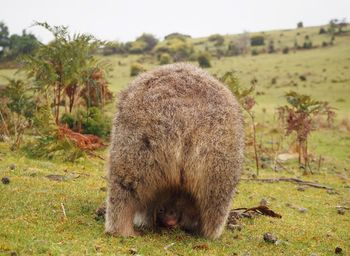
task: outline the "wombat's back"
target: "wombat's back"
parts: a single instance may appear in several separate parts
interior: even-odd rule
[[[240,109],[235,98],[225,86],[204,71],[189,64],[173,64],[160,67],[153,71],[142,74],[125,90],[121,93],[118,102],[118,112],[114,124],[110,156],[110,172],[125,184],[140,192],[140,197],[152,197],[154,191],[139,189],[145,186],[159,190],[169,187],[182,188],[200,193],[200,189],[214,178],[230,186],[236,183],[239,176],[243,157],[243,130]],[[215,166],[223,166],[220,170],[215,170]]]

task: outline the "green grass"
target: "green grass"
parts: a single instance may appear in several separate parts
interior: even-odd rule
[[[231,231],[226,229],[222,237],[216,242],[190,236],[179,231],[162,234],[149,234],[134,238],[108,237],[103,232],[103,222],[94,220],[94,212],[106,198],[106,192],[102,189],[107,185],[104,177],[106,168],[104,160],[94,159],[80,159],[75,164],[43,160],[30,159],[20,152],[11,152],[7,143],[0,143],[0,178],[6,176],[10,178],[10,185],[0,184],[0,255],[8,255],[14,251],[21,255],[130,255],[129,249],[136,248],[139,255],[309,255],[313,253],[320,255],[334,255],[335,246],[340,246],[344,251],[344,255],[350,255],[350,211],[346,211],[345,215],[337,214],[336,205],[350,206],[350,136],[347,128],[339,125],[342,120],[350,119],[350,36],[336,38],[335,46],[295,52],[291,51],[287,54],[280,53],[212,59],[212,68],[208,69],[209,73],[222,75],[227,70],[236,69],[241,84],[248,87],[253,78],[259,80],[256,89],[261,95],[256,96],[257,104],[255,111],[258,121],[263,128],[258,131],[258,139],[265,143],[270,140],[269,129],[277,126],[274,117],[276,107],[285,104],[283,94],[291,89],[312,95],[316,99],[329,101],[338,110],[334,129],[319,129],[312,134],[309,141],[310,151],[315,160],[311,164],[315,171],[317,167],[317,160],[320,155],[325,158],[318,173],[305,176],[297,168],[297,162],[286,164],[286,170],[275,172],[269,167],[261,171],[261,177],[296,177],[325,184],[334,188],[337,194],[329,194],[326,190],[309,187],[306,191],[297,191],[297,185],[290,183],[262,183],[242,181],[238,188],[239,192],[232,204],[233,208],[257,206],[262,198],[266,198],[271,208],[282,215],[282,220],[262,216],[254,219],[243,219],[243,231]],[[116,93],[122,89],[133,79],[130,75],[130,65],[142,57],[138,55],[101,57],[110,62],[113,69],[109,75],[110,88]],[[302,39],[308,33],[316,45],[322,43],[324,35],[318,35],[319,27],[294,30],[264,32],[276,41],[281,37],[281,45],[293,45],[297,32]],[[277,245],[269,244],[262,241],[265,232],[273,232],[282,242]],[[53,181],[46,178],[50,174],[58,174],[77,178],[64,181]],[[247,157],[244,178],[250,177],[253,172],[251,158]],[[306,213],[287,207],[287,203],[308,209]],[[157,65],[157,61],[152,60],[144,63],[145,68],[151,69]],[[204,42],[195,47],[205,47],[207,38],[191,39],[195,42]],[[0,70],[0,75],[12,76],[15,70]],[[105,110],[110,116],[114,111],[114,104],[109,104]],[[208,249],[195,249],[196,245],[208,244]],[[299,78],[301,74],[306,75],[307,80],[302,82]],[[289,139],[285,141],[283,151],[288,149]],[[66,210],[67,218],[63,215],[61,203]],[[276,84],[270,84],[273,77],[277,77]],[[16,165],[15,170],[10,170],[11,163]],[[175,243],[165,251],[164,246]],[[6,82],[0,76],[0,85]],[[234,36],[226,36],[226,42]],[[107,155],[107,149],[101,153]],[[248,154],[252,148],[247,147]],[[298,85],[293,87],[292,81]]]
[[[0,210],[0,255],[15,251],[21,255],[127,255],[129,249],[136,248],[141,255],[165,255],[164,246],[175,243],[169,250],[169,254],[182,255],[233,255],[234,251],[240,255],[247,251],[253,255],[310,255],[313,251],[319,255],[331,255],[337,245],[349,252],[350,231],[349,212],[344,215],[337,214],[336,205],[350,205],[349,188],[345,187],[344,181],[335,173],[344,173],[343,168],[347,165],[336,165],[336,172],[327,170],[335,165],[328,160],[319,174],[301,177],[306,180],[315,180],[333,187],[339,194],[332,195],[321,189],[309,188],[303,192],[297,190],[297,185],[290,183],[261,183],[242,181],[238,187],[239,193],[233,203],[232,208],[257,206],[263,197],[269,201],[271,208],[282,215],[282,219],[263,217],[243,220],[243,228],[241,232],[226,230],[219,240],[213,241],[192,237],[181,232],[158,234],[148,234],[141,237],[124,239],[106,236],[103,232],[103,222],[94,220],[94,212],[104,200],[106,195],[102,188],[106,186],[104,178],[105,169],[103,161],[84,161],[74,164],[68,164],[45,161],[31,160],[19,153],[10,152],[3,142],[0,146],[2,152],[0,165],[1,175],[9,177],[11,181],[9,185],[0,185],[0,201],[2,206]],[[289,173],[276,173],[268,170],[262,171],[262,177],[288,176],[299,176],[299,170],[292,169]],[[278,245],[267,244],[262,239],[264,232],[272,232],[283,242]],[[76,178],[61,182],[50,180],[44,176],[49,174],[58,174]],[[287,203],[309,209],[305,214],[286,206]],[[208,245],[209,249],[204,251],[192,248],[203,243]],[[61,207],[62,202],[68,218],[64,218]],[[9,165],[16,164],[15,170],[10,170]]]

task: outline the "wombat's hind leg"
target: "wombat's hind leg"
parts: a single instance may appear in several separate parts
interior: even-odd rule
[[[207,193],[203,194],[203,198],[199,198],[200,206],[199,204],[200,210],[200,223],[199,232],[205,237],[210,239],[214,239],[218,238],[222,234],[227,217],[229,208],[231,203],[230,193],[227,193],[227,190],[223,189],[213,189],[212,190],[208,189]]]
[[[138,234],[134,229],[133,223],[134,217],[136,210],[135,205],[135,200],[132,195],[131,192],[123,188],[118,184],[113,184],[113,186],[109,188],[107,200],[106,219],[105,228],[105,232],[112,235],[131,236],[137,236]]]

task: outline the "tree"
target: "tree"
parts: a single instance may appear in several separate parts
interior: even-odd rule
[[[193,54],[194,50],[192,43],[187,40],[186,37],[182,37],[173,35],[174,36],[168,36],[166,40],[160,44],[159,43],[155,49],[156,53],[160,55],[164,53],[168,53],[175,62],[188,60],[191,56]]]
[[[149,51],[153,50],[153,48],[157,45],[158,41],[158,39],[157,39],[151,34],[144,33],[139,37],[135,40],[138,41],[142,41],[144,42],[146,46],[145,45],[144,51],[150,52]]]
[[[256,78],[252,81],[252,85],[247,90],[241,87],[237,78],[234,71],[228,71],[221,77],[221,81],[228,86],[228,87],[238,100],[242,107],[248,115],[251,121],[253,134],[253,142],[254,152],[256,167],[257,177],[259,174],[259,159],[257,146],[256,139],[256,133],[255,116],[253,110],[252,110],[256,102],[252,95],[255,89]]]
[[[11,148],[16,150],[20,145],[25,129],[30,126],[32,117],[33,117],[35,109],[35,103],[32,96],[27,92],[31,90],[30,89],[29,85],[26,81],[6,78],[8,83],[1,93],[1,101],[3,105],[0,112],[1,117],[1,121],[6,131],[7,135],[13,135],[14,139]]]
[[[11,35],[10,38],[10,45],[9,49],[10,49],[9,55],[13,58],[23,54],[29,54],[35,51],[39,46],[39,42],[36,37],[32,34],[28,34],[24,29],[21,36],[20,36],[16,34]]]
[[[8,47],[10,45],[9,32],[8,27],[4,24],[6,23],[0,22],[0,58],[2,57],[5,51],[6,47]]]
[[[99,61],[92,55],[93,51],[103,44],[90,35],[82,34],[77,34],[70,36],[68,32],[68,28],[64,26],[51,26],[46,23],[42,23],[36,22],[35,25],[40,26],[51,32],[54,36],[54,40],[47,45],[41,44],[35,54],[26,56],[22,58],[23,68],[27,73],[28,77],[33,79],[34,83],[35,89],[45,95],[46,100],[50,101],[52,97],[54,109],[55,123],[59,124],[60,108],[64,97],[68,96],[71,111],[75,103],[80,96],[81,89],[86,85],[86,81],[91,74],[91,70],[96,67],[102,68]]]
[[[291,91],[285,95],[288,105],[283,106],[278,108],[279,117],[286,125],[286,134],[288,135],[294,132],[296,133],[299,151],[299,165],[301,166],[303,159],[303,164],[305,171],[308,166],[311,172],[311,169],[309,165],[308,152],[308,138],[310,133],[314,130],[315,122],[315,117],[321,115],[327,115],[327,120],[329,123],[333,122],[334,117],[335,113],[333,108],[329,106],[328,102],[318,101],[311,98],[310,96],[297,93],[298,92]]]
[[[210,36],[209,36],[208,40],[211,42],[215,42],[215,46],[222,46],[224,43],[225,39],[222,35],[218,34],[214,34]]]
[[[303,28],[303,21],[302,23],[301,21],[297,23],[297,28]]]

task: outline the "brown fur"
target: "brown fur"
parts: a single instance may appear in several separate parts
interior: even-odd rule
[[[107,203],[106,224],[105,229],[107,233],[126,236],[135,235],[133,224],[135,216],[141,216],[146,225],[151,221],[146,217],[149,205],[160,195],[161,191],[170,190],[184,191],[193,197],[198,207],[200,223],[197,232],[202,236],[214,239],[220,237],[229,212],[235,188],[240,176],[242,168],[244,144],[242,118],[240,108],[232,93],[222,84],[204,71],[191,65],[180,63],[160,67],[150,72],[143,73],[124,91],[120,95],[117,107],[117,112],[113,127],[109,161],[108,179],[109,185]]]

